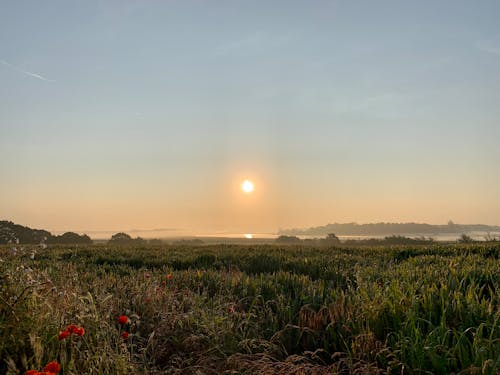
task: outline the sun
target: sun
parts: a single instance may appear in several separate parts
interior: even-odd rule
[[[254,190],[254,186],[253,182],[247,179],[246,181],[245,179],[241,185],[241,188],[243,191],[244,192],[248,194],[248,193],[252,193]]]

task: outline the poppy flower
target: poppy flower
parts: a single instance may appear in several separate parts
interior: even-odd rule
[[[66,329],[66,330],[60,332],[58,336],[59,340],[63,340],[67,338],[70,334],[69,330]]]
[[[85,330],[83,327],[79,327],[76,325],[72,324],[67,326],[65,330],[60,332],[58,336],[59,340],[63,340],[67,338],[70,334],[74,334],[78,336],[82,336],[85,334]]]
[[[69,325],[68,325],[66,329],[68,331],[71,333],[76,333],[77,330],[78,332],[79,327],[73,324]]]
[[[128,321],[130,321],[128,317],[124,315],[122,315],[118,317],[118,322],[120,325],[124,325],[128,323],[130,322]]]
[[[36,370],[29,370],[25,372],[25,375],[39,375],[40,373]]]
[[[169,280],[173,279],[172,278],[172,275],[171,274],[167,274],[166,278]]]
[[[46,372],[52,373],[56,373],[56,374],[60,371],[60,367],[58,363],[59,362],[53,361],[51,362],[50,362],[45,366],[43,370]]]
[[[127,331],[123,331],[121,335],[122,339],[127,340],[129,337],[129,333]]]
[[[228,312],[230,313],[234,313],[235,311],[233,306],[231,306],[228,308]]]

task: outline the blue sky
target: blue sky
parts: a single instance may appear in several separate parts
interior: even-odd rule
[[[193,231],[273,231],[279,227],[319,225],[337,221],[370,221],[481,222],[499,224],[500,150],[500,3],[496,1],[180,1],[19,1],[2,3],[0,15],[0,170],[4,180],[0,187],[0,210],[6,219],[55,230],[85,230],[172,227]],[[256,192],[250,197],[242,196],[237,188],[244,177],[256,181]]]

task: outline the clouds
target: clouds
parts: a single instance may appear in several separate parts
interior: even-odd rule
[[[33,72],[27,71],[9,63],[7,61],[0,59],[0,64],[1,64],[15,71],[34,78],[44,81],[51,82],[56,82],[53,80],[45,77],[39,74]]]

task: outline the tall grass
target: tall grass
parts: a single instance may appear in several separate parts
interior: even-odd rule
[[[324,248],[260,246],[143,247],[52,247],[42,250],[31,260],[29,247],[14,254],[9,247],[0,248],[0,373],[19,374],[53,360],[60,361],[63,374],[192,373],[349,373],[440,374],[459,373],[496,374],[500,372],[500,246],[474,244],[470,245],[439,245],[406,247]],[[85,336],[59,340],[58,335],[69,323],[85,327]],[[125,328],[117,323],[117,317],[123,314],[131,319]],[[120,336],[124,329],[131,334],[126,340]]]

